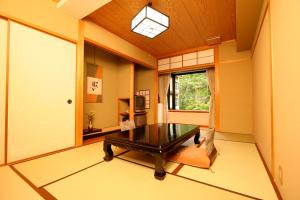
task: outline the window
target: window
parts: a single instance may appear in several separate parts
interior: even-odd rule
[[[168,93],[168,105],[169,109],[176,110],[189,110],[208,111],[209,109],[210,94],[207,77],[206,71],[197,72],[179,73],[171,74],[171,78],[170,85]]]

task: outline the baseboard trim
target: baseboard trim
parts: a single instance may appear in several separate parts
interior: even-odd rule
[[[57,150],[50,152],[34,156],[23,159],[17,160],[18,161],[8,162],[7,165],[14,165],[25,162],[29,161],[43,157],[49,156],[55,154],[69,150],[76,148],[79,148],[75,146],[70,146],[72,147],[68,147],[63,149]]]
[[[275,191],[278,199],[280,200],[284,200],[283,199],[277,186],[271,173],[267,166],[267,165],[263,157],[259,148],[257,144],[255,143],[256,148],[258,151],[260,157],[263,163],[265,170],[266,170],[270,180]]]

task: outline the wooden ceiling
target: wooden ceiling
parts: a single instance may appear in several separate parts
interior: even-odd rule
[[[236,27],[236,17],[235,0],[152,0],[152,8],[153,8],[169,16],[170,20],[170,25],[169,29],[153,39],[140,35],[131,31],[131,19],[147,4],[148,0],[114,0],[100,8],[88,16],[86,18],[92,21],[146,51],[156,57],[162,57],[171,53],[182,51],[188,49],[207,45],[207,39],[219,36],[221,37],[221,41],[225,41],[235,39]]]

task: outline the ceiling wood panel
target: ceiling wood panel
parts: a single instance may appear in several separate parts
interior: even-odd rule
[[[207,39],[216,36],[220,36],[222,41],[235,39],[235,0],[152,0],[152,7],[170,17],[170,25],[169,29],[153,39],[148,38],[133,32],[130,30],[131,24],[131,19],[147,4],[148,0],[114,0],[98,9],[86,18],[90,20],[128,41],[132,43],[151,54],[157,57],[163,55],[196,47],[207,45]]]

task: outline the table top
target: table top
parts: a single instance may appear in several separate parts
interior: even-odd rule
[[[162,149],[166,148],[171,145],[183,140],[189,138],[199,132],[199,126],[195,125],[181,124],[152,124],[134,129],[129,131],[117,132],[105,136],[105,140],[109,142],[112,141],[123,143],[130,145],[135,145],[155,148]]]

